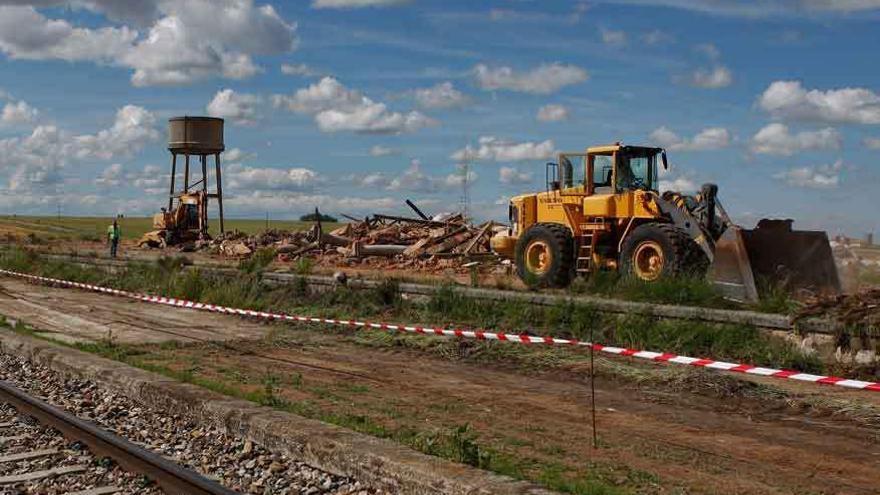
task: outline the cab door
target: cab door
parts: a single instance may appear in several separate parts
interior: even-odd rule
[[[583,199],[583,209],[585,217],[612,217],[616,216],[614,194],[615,166],[616,152],[592,153],[587,155],[587,195]]]

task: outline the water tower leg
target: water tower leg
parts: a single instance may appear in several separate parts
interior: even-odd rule
[[[216,177],[217,193],[217,198],[219,211],[220,231],[222,235],[225,232],[224,227],[224,222],[222,184],[221,172],[220,155],[218,152],[215,156]]]
[[[174,192],[176,171],[176,153],[172,153],[172,159],[171,176],[169,197],[168,204],[168,209],[169,213],[172,209],[173,205]]]
[[[185,156],[185,161],[184,184],[184,188],[183,192],[188,194],[189,190],[190,166],[190,155],[187,153]]]

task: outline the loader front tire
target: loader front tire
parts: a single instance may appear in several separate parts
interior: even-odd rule
[[[525,284],[532,288],[543,288],[548,287],[559,288],[569,286],[574,268],[574,242],[570,230],[563,225],[546,223],[540,223],[532,226],[518,239],[516,246],[516,265],[518,275]]]
[[[624,274],[629,275],[646,282],[653,282],[663,278],[679,276],[687,273],[690,259],[696,256],[691,252],[694,243],[685,232],[670,224],[656,223],[648,223],[639,226],[633,230],[623,243],[621,251],[621,267]]]

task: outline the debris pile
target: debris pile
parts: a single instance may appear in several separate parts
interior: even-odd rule
[[[291,261],[305,255],[314,258],[316,263],[323,266],[364,265],[376,268],[434,269],[467,268],[478,265],[492,265],[496,259],[490,248],[490,239],[495,232],[506,227],[491,221],[474,226],[460,214],[418,218],[376,214],[361,220],[355,220],[327,233],[319,221],[307,231],[268,230],[252,237],[237,231],[228,232],[210,242],[210,248],[222,256],[246,258],[260,248],[272,248],[281,261]]]
[[[795,317],[795,321],[809,317],[818,317],[836,321],[848,328],[880,329],[880,289],[871,289],[855,293],[815,298],[808,302],[806,306],[799,311]]]

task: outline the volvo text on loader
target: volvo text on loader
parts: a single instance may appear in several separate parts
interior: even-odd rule
[[[547,186],[545,191],[513,197],[509,204],[510,229],[493,237],[492,246],[495,251],[514,260],[519,276],[531,287],[565,287],[578,275],[586,276],[598,270],[618,270],[648,282],[665,277],[689,274],[700,276],[705,274],[727,297],[754,302],[758,297],[757,285],[763,283],[791,290],[806,289],[816,292],[839,292],[840,286],[827,235],[823,232],[791,230],[791,220],[761,220],[754,230],[746,230],[734,224],[717,199],[717,186],[707,183],[696,196],[689,196],[674,192],[659,193],[659,166],[667,167],[666,153],[663,148],[617,145],[591,147],[584,152],[559,154],[557,163],[547,163]]]

